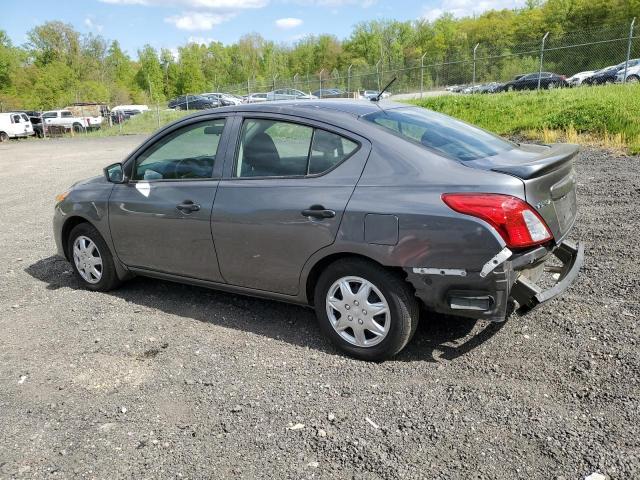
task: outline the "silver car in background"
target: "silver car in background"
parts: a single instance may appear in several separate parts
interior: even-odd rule
[[[314,307],[321,330],[344,352],[366,360],[381,360],[399,353],[414,335],[422,309],[503,323],[514,310],[522,315],[562,294],[576,278],[583,258],[583,245],[568,240],[576,217],[576,176],[572,161],[578,150],[574,145],[518,145],[445,115],[407,105],[346,100],[248,104],[205,111],[184,118],[159,130],[121,162],[106,167],[103,175],[79,182],[57,197],[53,224],[58,253],[70,261],[86,289],[108,291],[136,274]]]

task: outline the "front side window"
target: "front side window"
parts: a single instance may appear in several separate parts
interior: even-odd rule
[[[261,119],[247,119],[243,124],[236,166],[236,177],[244,178],[251,177],[298,177],[323,173],[344,160],[357,149],[358,144],[336,134],[312,127],[289,122]]]
[[[366,120],[392,131],[401,136],[461,161],[469,161],[484,157],[491,156],[514,148],[513,144],[488,132],[445,115],[425,109],[408,107],[386,110],[381,110],[363,117]]]
[[[219,144],[225,123],[225,119],[216,119],[189,125],[172,132],[147,149],[137,158],[133,174],[133,180],[171,180],[211,178]]]

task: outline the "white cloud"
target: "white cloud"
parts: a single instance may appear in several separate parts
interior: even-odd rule
[[[95,30],[98,32],[102,32],[104,27],[100,24],[95,23],[91,17],[92,16],[87,16],[84,20],[84,24],[87,28],[91,30]]]
[[[190,31],[207,31],[239,14],[242,10],[264,8],[271,0],[99,0],[104,3],[123,5],[139,5],[153,7],[175,7],[185,9],[181,13],[165,17],[165,22],[174,25],[178,29]]]
[[[303,24],[303,19],[287,17],[289,18],[282,18],[275,21],[276,26],[281,29],[289,29],[297,27]]]
[[[178,7],[194,9],[233,10],[255,8],[262,8],[268,4],[270,0],[99,0],[104,3],[126,5],[140,5],[149,6],[172,7]]]
[[[203,12],[185,12],[179,15],[176,15],[165,18],[165,22],[175,25],[176,28],[189,31],[206,31],[210,30],[215,26],[220,24],[234,17],[236,13],[227,13],[223,14]]]
[[[514,9],[525,7],[526,0],[483,0],[479,1],[475,0],[440,0],[440,3],[433,6],[428,6],[423,8],[422,18],[429,21],[433,21],[447,12],[457,18],[478,15],[488,10]]]
[[[363,8],[368,8],[377,3],[377,0],[290,0],[295,3],[306,6],[331,7],[340,7],[350,5],[354,5],[359,6]]]
[[[195,36],[189,36],[188,41],[188,43],[193,43],[201,45],[204,44],[204,45],[208,45],[211,43],[216,41],[215,39],[211,37]]]

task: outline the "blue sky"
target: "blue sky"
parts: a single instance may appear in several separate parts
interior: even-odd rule
[[[414,20],[422,17],[434,19],[444,12],[450,12],[457,17],[471,15],[492,8],[512,8],[523,5],[524,0],[267,0],[68,0],[64,1],[44,0],[28,0],[29,9],[25,10],[26,3],[15,1],[3,2],[0,29],[5,30],[16,45],[26,42],[26,33],[35,26],[49,20],[59,20],[72,24],[79,32],[99,34],[110,40],[117,39],[132,56],[143,44],[148,43],[157,48],[175,48],[190,41],[207,42],[214,40],[230,44],[246,33],[257,32],[267,39],[291,43],[308,34],[330,33],[342,39],[348,36],[354,24],[363,20],[380,19]]]

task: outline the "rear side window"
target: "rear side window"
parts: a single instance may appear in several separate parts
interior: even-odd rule
[[[358,149],[358,144],[339,135],[324,130],[289,122],[261,119],[247,119],[243,124],[236,166],[236,177],[242,178],[257,177],[297,177],[309,175],[320,174],[329,170],[347,158]]]
[[[515,148],[512,143],[483,130],[448,116],[425,109],[408,107],[388,110],[383,110],[364,116],[364,119],[391,131],[405,138],[460,161],[469,161],[484,157],[491,156]]]
[[[64,111],[61,113],[61,117],[64,118],[68,118],[73,117],[73,116],[72,112],[68,111]]]

